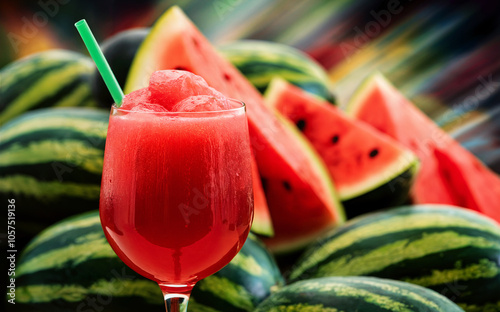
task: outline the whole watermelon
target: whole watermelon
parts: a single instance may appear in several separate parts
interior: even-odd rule
[[[359,217],[336,229],[309,248],[290,274],[291,281],[330,276],[370,276],[400,280],[426,287],[446,296],[469,312],[489,312],[500,311],[500,226],[494,221],[473,211],[461,208],[443,205],[419,205],[403,207],[384,212]]]
[[[27,111],[50,107],[96,107],[97,103],[92,96],[90,81],[90,76],[93,71],[94,65],[90,58],[79,53],[65,50],[50,50],[40,52],[12,62],[0,70],[0,126]]]
[[[12,120],[0,128],[0,198],[3,203],[12,198],[16,200],[16,242],[20,248],[42,229],[69,216],[98,208],[105,141],[109,115],[109,111],[92,108],[76,108],[49,108],[28,112]]]
[[[328,87],[329,84],[327,75],[324,69],[312,58],[296,48],[275,42],[256,40],[240,40],[218,47],[221,54],[229,61],[263,94],[274,77],[279,77],[324,100],[334,103],[335,99]]]
[[[300,281],[285,287],[274,293],[256,308],[255,312],[302,312],[338,312],[342,311],[351,312],[463,312],[463,310],[445,297],[429,289],[407,283],[391,280],[369,277],[327,277]]]

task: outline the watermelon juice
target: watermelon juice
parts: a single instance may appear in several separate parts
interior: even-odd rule
[[[239,103],[240,107],[223,110],[188,112],[157,112],[148,108],[144,110],[113,108],[110,117],[105,152],[101,191],[100,212],[102,226],[109,242],[116,253],[127,265],[142,275],[163,285],[183,285],[192,286],[197,281],[214,273],[230,262],[241,248],[247,237],[253,216],[253,199],[251,169],[251,156],[246,118],[244,107]]]

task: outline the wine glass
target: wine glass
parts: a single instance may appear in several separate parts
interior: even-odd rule
[[[231,99],[232,108],[218,111],[192,112],[159,112],[126,110],[113,106],[110,117],[104,158],[100,205],[101,223],[108,241],[118,256],[131,268],[145,277],[158,283],[164,295],[167,311],[186,311],[190,293],[196,282],[218,271],[231,261],[244,244],[250,228],[253,216],[253,198],[251,168],[251,155],[247,122],[244,104]]]

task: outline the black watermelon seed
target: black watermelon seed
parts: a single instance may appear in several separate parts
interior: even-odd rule
[[[287,181],[283,181],[283,185],[284,187],[287,191],[291,191],[291,186],[289,182]]]
[[[173,69],[178,70],[189,71],[187,68],[180,66],[176,67]]]
[[[304,127],[305,129],[306,123],[304,119],[299,119],[296,123],[297,128],[301,131],[303,131]]]
[[[370,157],[373,158],[378,155],[379,152],[378,149],[374,148],[376,149],[371,150],[369,154]]]
[[[333,144],[336,144],[339,140],[339,136],[338,135],[334,135],[331,140]]]

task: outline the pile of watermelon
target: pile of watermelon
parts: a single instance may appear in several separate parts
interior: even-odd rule
[[[201,76],[213,87],[229,97],[246,102],[253,155],[255,214],[251,235],[242,250],[227,267],[197,284],[190,302],[191,311],[500,311],[500,178],[420,111],[380,74],[376,73],[361,83],[345,109],[337,108],[325,70],[308,56],[293,48],[275,43],[246,41],[230,43],[216,50],[179,8],[173,6],[149,29],[123,31],[103,44],[103,50],[126,93],[145,87],[152,72],[164,69],[186,70]],[[86,56],[67,51],[47,51],[16,61],[1,69],[0,144],[0,196],[3,202],[15,198],[16,213],[17,248],[23,251],[16,273],[16,303],[26,311],[69,311],[93,309],[162,311],[163,303],[156,285],[126,267],[115,255],[105,240],[97,214],[107,120],[111,101],[99,76]]]

